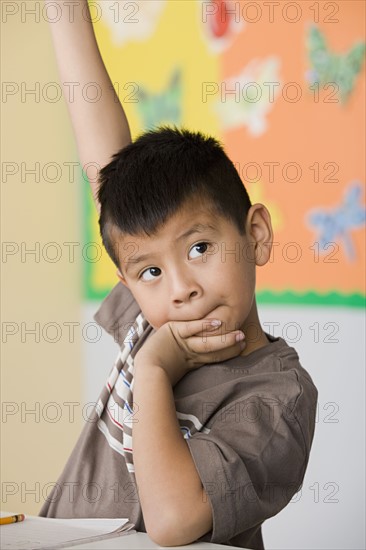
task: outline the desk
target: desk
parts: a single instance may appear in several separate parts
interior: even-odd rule
[[[64,550],[84,549],[85,550],[140,550],[159,549],[161,548],[178,550],[180,549],[205,550],[213,549],[220,550],[238,550],[238,547],[202,542],[196,542],[188,545],[169,547],[163,547],[156,544],[150,539],[146,533],[136,532],[136,533],[99,541],[74,546]]]
[[[184,549],[197,550],[207,550],[211,549],[222,550],[238,550],[238,547],[202,542],[194,542],[188,545],[169,547],[162,547],[153,542],[146,533],[133,531],[132,533],[93,542],[88,542],[81,544],[66,547],[62,550],[147,550],[151,550],[163,548],[174,550]],[[1,511],[0,516],[7,515],[14,515],[14,512],[5,512]],[[12,525],[8,526],[2,526],[1,529],[12,529]],[[26,516],[26,520],[29,518],[40,519],[36,516]],[[23,524],[16,524],[20,526]]]

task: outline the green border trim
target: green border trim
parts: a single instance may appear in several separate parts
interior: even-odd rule
[[[335,292],[331,292],[326,294],[319,294],[312,291],[301,294],[291,291],[286,291],[278,293],[266,290],[256,292],[257,303],[265,305],[268,304],[302,306],[322,306],[341,307],[362,308],[366,308],[366,296],[357,293],[351,294],[340,294]],[[112,288],[101,289],[99,290],[94,289],[88,284],[83,286],[85,300],[102,301],[108,295]],[[86,265],[90,266],[86,270],[87,274],[91,273],[90,263]],[[116,278],[116,284],[119,282]]]
[[[82,168],[81,188],[82,222],[83,224],[82,229],[83,247],[88,243],[94,242],[92,230],[92,220],[95,214],[95,209],[94,200],[92,196],[90,184],[87,175]],[[83,266],[82,275],[83,279],[82,286],[82,296],[84,300],[101,301],[108,295],[111,289],[109,288],[100,289],[96,290],[93,284],[93,263],[83,259]],[[106,254],[104,247],[101,253]]]
[[[347,294],[342,294],[335,292],[331,292],[322,294],[311,291],[303,293],[297,293],[293,291],[287,291],[276,293],[272,291],[265,290],[256,292],[257,303],[262,304],[272,304],[318,306],[327,306],[360,308],[364,308],[366,305],[366,296],[359,293]]]

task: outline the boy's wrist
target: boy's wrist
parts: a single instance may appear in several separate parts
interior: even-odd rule
[[[166,378],[171,386],[174,386],[179,380],[182,376],[178,376],[178,373],[174,373],[169,370],[165,369],[163,365],[156,363],[151,363],[146,360],[140,356],[140,359],[136,354],[134,361],[134,384],[139,383],[140,379],[144,379],[146,381],[151,376],[157,377],[162,376]]]
[[[151,338],[148,338],[146,342],[137,353],[134,358],[134,363],[136,370],[145,371],[148,369],[159,369],[165,373],[169,381],[172,386],[182,378],[187,371],[185,357],[182,353],[174,337],[171,329],[169,323],[167,323],[159,328]]]

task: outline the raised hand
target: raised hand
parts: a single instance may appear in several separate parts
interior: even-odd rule
[[[50,27],[61,83],[72,124],[82,167],[92,166],[97,168],[97,174],[94,168],[92,176],[87,172],[96,206],[99,211],[99,205],[97,197],[99,170],[111,160],[111,156],[131,142],[131,137],[128,122],[121,104],[117,97],[97,44],[91,19],[87,0],[80,0],[73,2],[72,17],[66,3],[60,0],[43,0],[50,11],[56,6],[61,13],[61,17],[50,23]],[[87,101],[81,90],[92,83],[97,85],[100,92],[100,98],[94,102]],[[70,85],[75,92],[70,94]]]

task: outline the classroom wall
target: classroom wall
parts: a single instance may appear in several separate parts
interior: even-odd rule
[[[20,10],[5,14],[2,2],[2,92],[1,153],[2,160],[1,217],[2,254],[1,271],[1,316],[2,338],[1,365],[1,509],[36,514],[57,478],[79,434],[88,411],[97,398],[118,350],[111,337],[98,333],[92,318],[102,299],[117,280],[108,258],[93,263],[84,244],[97,239],[96,219],[81,171],[65,103],[56,95],[58,79],[47,21],[21,12],[21,2],[7,2]],[[320,253],[318,265],[276,261],[258,272],[260,318],[266,330],[284,338],[298,350],[302,364],[309,371],[319,390],[318,416],[312,454],[303,487],[284,511],[264,524],[265,548],[329,549],[364,548],[365,383],[364,310],[364,231],[362,223],[348,230],[357,259],[350,261],[342,238],[333,239],[339,246],[336,264],[327,265]],[[255,200],[268,202],[281,243],[290,231],[298,231],[293,239],[306,251],[316,238],[314,231],[298,223],[311,207],[337,208],[353,179],[364,187],[364,128],[362,124],[365,68],[362,64],[345,106],[328,105],[339,119],[327,134],[329,142],[320,137],[332,113],[321,111],[290,111],[291,104],[274,105],[246,116],[238,128],[223,128],[219,115],[207,118],[207,105],[201,104],[201,89],[189,95],[183,92],[182,82],[192,90],[201,86],[203,76],[184,50],[166,50],[150,29],[153,49],[146,50],[146,36],[110,39],[106,20],[96,23],[97,34],[115,81],[120,81],[123,98],[130,89],[122,90],[125,82],[137,82],[150,93],[150,104],[126,104],[134,136],[161,107],[163,114],[170,113],[171,121],[186,122],[222,137],[237,162],[253,158],[257,163],[299,161],[304,171],[315,163],[338,162],[340,182],[324,182],[330,167],[316,186],[313,178],[293,187],[286,203],[286,181],[247,181]],[[337,17],[320,6],[320,29],[330,37],[332,49],[342,53],[364,37],[361,24],[364,10],[363,2],[333,2],[340,8]],[[230,44],[193,36],[208,73],[207,81],[220,82],[239,71],[230,52]],[[155,2],[158,32],[170,32],[171,40],[186,40],[189,19],[195,17],[195,2]],[[228,37],[242,53],[244,66],[255,56],[267,56],[264,28],[254,43],[253,26],[244,20]],[[302,68],[306,66],[306,55],[295,42],[286,71],[277,75],[288,81],[302,56]],[[278,21],[288,40],[297,36],[292,25],[282,19]],[[277,78],[258,67],[252,78]],[[324,24],[325,16],[339,18],[343,25]],[[185,67],[179,78],[173,72],[174,60]],[[175,30],[165,26],[175,15],[180,23]],[[300,117],[320,126],[298,126]],[[154,55],[161,52],[152,81]],[[164,88],[171,101],[157,100]],[[118,70],[127,70],[134,64],[134,73],[121,75]],[[265,131],[257,124],[264,113]],[[298,29],[306,28],[304,16],[298,23]],[[146,60],[137,64],[133,55]],[[357,204],[365,204],[362,192]],[[282,139],[283,153],[278,151]]]
[[[1,268],[1,320],[2,334],[1,357],[1,471],[2,509],[37,514],[49,486],[54,483],[80,431],[81,419],[78,413],[72,422],[72,402],[80,403],[84,382],[82,378],[82,351],[80,331],[75,330],[74,342],[69,336],[69,323],[81,323],[81,262],[78,255],[70,262],[66,242],[80,242],[80,205],[78,201],[78,183],[65,176],[65,171],[60,178],[57,172],[65,168],[64,162],[78,162],[64,102],[51,103],[43,100],[42,91],[44,85],[58,80],[48,27],[44,21],[38,23],[30,15],[23,23],[20,17],[9,17],[5,24],[2,10],[2,58],[1,151],[2,163],[1,216],[2,257]],[[19,95],[5,97],[4,86],[15,91],[19,89]],[[36,90],[36,95],[25,93],[31,89]]]

